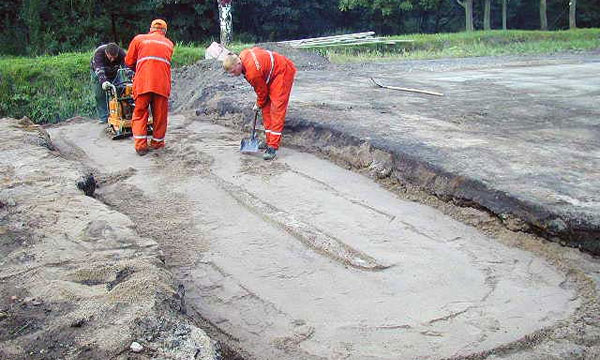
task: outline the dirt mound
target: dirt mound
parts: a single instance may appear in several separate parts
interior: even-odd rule
[[[164,268],[161,251],[154,240],[142,237],[134,231],[132,220],[92,197],[93,191],[86,194],[76,186],[88,173],[79,163],[65,159],[55,151],[46,131],[26,120],[0,119],[0,205],[0,343],[0,358],[21,359],[60,358],[64,359],[97,358],[125,359],[132,356],[131,344],[137,341],[142,347],[136,358],[187,359],[191,358],[216,359],[218,354],[211,340],[182,314],[183,289],[177,289],[171,274]]]
[[[327,68],[331,63],[324,57],[314,51],[298,49],[276,43],[263,43],[256,45],[260,47],[277,52],[291,59],[299,70],[321,70]]]
[[[195,110],[199,108],[204,108],[203,104],[210,100],[217,103],[221,94],[236,93],[245,98],[252,108],[253,94],[250,87],[243,77],[235,78],[225,73],[220,62],[213,60],[202,60],[197,63],[173,70],[172,94],[170,100],[170,108],[172,112],[176,111]],[[299,70],[317,70],[324,69],[330,66],[329,61],[318,53],[293,48],[275,43],[266,43],[257,45],[277,52],[291,59]],[[226,104],[220,104],[222,112],[232,112]]]

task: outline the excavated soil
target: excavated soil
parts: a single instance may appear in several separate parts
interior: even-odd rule
[[[385,67],[368,65],[336,67],[314,55],[281,48],[300,67],[282,147],[275,162],[265,162],[259,156],[239,154],[239,139],[248,133],[253,90],[240,79],[227,78],[217,64],[204,61],[176,72],[170,114],[166,148],[141,157],[134,154],[132,140],[111,141],[100,124],[81,117],[43,130],[24,120],[0,119],[0,271],[0,358],[74,358],[331,359],[600,359],[600,260],[566,245],[581,244],[568,237],[549,242],[538,236],[541,227],[512,211],[498,212],[479,199],[447,191],[460,188],[469,179],[450,176],[441,179],[438,166],[429,166],[409,151],[402,157],[397,150],[349,122],[372,124],[373,133],[380,131],[372,111],[391,111],[383,96],[373,107],[354,106],[339,88],[362,91],[350,72],[385,72]],[[415,62],[391,67],[424,71],[496,69],[494,58],[456,61]],[[410,181],[406,174],[417,170],[426,183]],[[143,345],[141,354],[128,349],[133,340]],[[400,148],[427,154],[428,149],[418,146]],[[391,124],[389,139],[397,137]]]

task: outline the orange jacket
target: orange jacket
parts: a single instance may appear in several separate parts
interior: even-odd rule
[[[244,68],[246,80],[252,85],[257,95],[257,104],[261,109],[265,106],[269,98],[269,88],[274,78],[283,75],[289,64],[295,69],[293,62],[282,55],[275,52],[270,52],[264,49],[257,47],[243,50],[240,54],[240,58]],[[271,61],[271,55],[272,53],[274,62]]]
[[[171,88],[171,68],[170,64],[173,52],[174,44],[160,31],[156,30],[148,33],[135,36],[131,42],[125,60],[126,65],[131,68],[135,68],[135,75],[133,87],[134,97],[138,95],[152,92],[165,97],[169,97]]]

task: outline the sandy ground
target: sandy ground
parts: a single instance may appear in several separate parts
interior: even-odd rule
[[[600,355],[597,290],[599,261],[583,253],[502,228],[492,236],[460,222],[431,207],[406,200],[365,177],[308,154],[284,148],[275,162],[264,162],[260,157],[239,155],[239,132],[213,124],[214,119],[189,113],[170,116],[167,148],[142,158],[134,154],[131,141],[112,142],[105,137],[100,125],[76,121],[48,129],[55,145],[62,154],[91,168],[99,183],[95,198],[131,219],[134,231],[157,242],[169,271],[185,287],[187,314],[203,325],[212,337],[222,342],[230,358],[257,359],[486,359],[593,358]],[[471,208],[470,219],[492,224],[495,218]]]
[[[161,251],[156,241],[135,231],[135,225],[129,217],[84,194],[77,185],[93,194],[94,181],[83,181],[91,168],[75,154],[59,154],[45,131],[26,120],[0,119],[0,359],[146,359],[150,358],[173,359],[217,359],[218,353],[211,339],[183,314],[183,292],[179,291],[172,275],[165,268]],[[144,348],[138,354],[130,350],[132,342],[138,342]]]
[[[348,154],[353,145],[353,155],[332,154],[357,170],[371,167],[372,161],[361,156],[361,147],[384,152],[389,158],[383,159],[377,177],[391,177],[404,186],[414,186],[447,201],[476,205],[498,216],[510,227],[538,233],[549,239],[600,254],[600,176],[599,170],[600,128],[600,83],[596,75],[600,69],[599,53],[537,57],[514,57],[398,62],[341,66],[315,66],[313,61],[292,53],[291,57],[300,67],[293,93],[285,131],[288,145],[302,146],[306,150],[329,155],[341,147]],[[214,64],[202,63],[181,72],[175,85],[180,90],[173,103],[173,108],[219,114],[247,112],[253,101],[251,88],[241,79],[227,78]],[[445,94],[439,97],[374,88],[370,77],[386,85],[436,91]],[[303,142],[294,142],[293,134],[303,133]]]

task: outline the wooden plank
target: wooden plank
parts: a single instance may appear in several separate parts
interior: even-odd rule
[[[302,44],[295,47],[300,48],[322,48],[327,47],[350,46],[362,45],[377,44],[383,44],[394,45],[398,43],[406,43],[415,41],[413,40],[393,40],[383,39],[379,40],[375,39],[360,39],[362,40],[350,41],[343,41],[324,43],[306,44]]]
[[[372,31],[367,32],[357,33],[350,34],[338,35],[322,37],[293,40],[283,41],[277,43],[282,44],[286,44],[292,46],[314,41],[323,41],[339,39],[344,38],[362,38],[371,37],[376,33]]]

